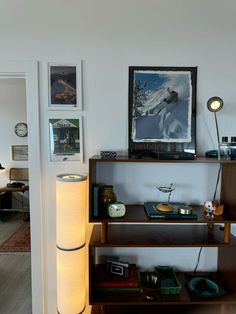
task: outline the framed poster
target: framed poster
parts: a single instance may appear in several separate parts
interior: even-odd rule
[[[129,67],[129,150],[136,150],[148,154],[158,152],[174,152],[178,151],[191,153],[195,154],[196,110],[196,79],[197,67]]]
[[[82,118],[50,118],[49,121],[50,146],[50,161],[83,161],[83,153],[82,130]]]
[[[51,109],[66,110],[70,109],[71,110],[82,110],[82,86],[81,69],[81,65],[75,64],[65,64],[49,63],[48,74],[49,72],[49,108]]]
[[[28,145],[12,145],[11,148],[12,160],[17,161],[27,161],[28,159]]]

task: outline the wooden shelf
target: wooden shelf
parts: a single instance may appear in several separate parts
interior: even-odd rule
[[[224,244],[224,232],[220,230],[220,226],[214,226],[214,228],[210,229],[205,225],[153,225],[125,224],[117,224],[113,225],[108,225],[107,236],[107,241],[102,244],[101,233],[101,225],[95,225],[90,239],[90,247],[174,247],[196,247],[203,246],[208,247],[229,246],[229,244]],[[236,238],[231,233],[230,240],[230,245],[232,246],[236,246]]]
[[[89,221],[94,223],[89,245],[89,280],[90,284],[89,293],[90,304],[92,304],[92,314],[127,314],[131,312],[137,314],[162,313],[169,314],[196,313],[196,306],[198,306],[197,312],[211,314],[232,314],[236,313],[236,243],[236,237],[231,234],[230,229],[232,223],[236,223],[236,195],[235,191],[236,177],[236,161],[226,160],[219,160],[215,158],[208,158],[199,156],[192,160],[159,160],[147,157],[140,159],[131,159],[126,156],[119,156],[113,159],[106,159],[94,155],[89,161],[89,186],[90,190],[89,203]],[[97,218],[92,216],[92,187],[97,181],[98,169],[112,163],[147,163],[160,164],[167,163],[182,164],[186,163],[195,164],[222,164],[220,201],[224,206],[224,214],[220,216],[215,216],[213,221],[209,221],[204,215],[203,206],[193,206],[193,213],[197,215],[197,219],[148,219],[143,205],[126,205],[126,216],[119,219],[112,219],[105,215]],[[97,259],[99,252],[98,248],[117,248],[165,248],[181,247],[185,248],[198,247],[218,247],[217,274],[221,274],[227,286],[226,295],[212,299],[196,299],[190,295],[186,287],[186,273],[177,273],[183,288],[180,295],[170,296],[160,296],[154,301],[147,301],[143,293],[98,292],[93,289],[93,266]]]
[[[193,206],[193,214],[195,214],[199,217],[196,219],[151,219],[147,216],[143,205],[126,205],[126,215],[122,218],[116,219],[112,219],[107,216],[105,217],[90,218],[90,222],[111,222],[109,223],[118,222],[127,222],[131,223],[132,222],[157,223],[207,223],[210,221],[204,216],[203,206]],[[226,223],[224,222],[236,223],[236,212],[232,211],[229,214],[229,211],[225,210],[224,214],[220,216],[214,216],[214,223]]]
[[[194,314],[198,313],[205,314],[235,314],[235,307],[231,306],[227,306],[226,304],[216,304],[218,305],[212,304],[206,304],[202,305],[198,304],[182,305],[163,305],[159,304],[153,305],[151,301],[148,305],[132,305],[134,306],[129,305],[125,306],[119,305],[120,306],[110,305],[106,305],[105,307],[98,305],[93,306],[91,314],[128,314],[132,313],[139,314],[151,314],[155,313],[176,314]]]
[[[149,304],[156,305],[173,304],[177,305],[198,304],[202,304],[204,301],[204,304],[223,304],[221,303],[230,304],[236,304],[236,292],[227,287],[221,275],[217,273],[212,273],[209,278],[211,278],[216,282],[227,292],[223,295],[215,298],[200,298],[192,295],[187,288],[186,284],[188,279],[187,274],[180,272],[176,274],[180,283],[182,287],[180,294],[172,295],[163,295],[157,294],[156,299],[151,302],[147,300],[144,292],[129,292],[131,293],[123,292],[96,292],[94,289],[92,297],[90,301],[91,304],[98,304],[111,305],[138,304],[142,305]],[[201,275],[201,273],[196,273],[194,276]]]
[[[127,156],[118,156],[115,158],[102,158],[98,155],[96,155],[90,158],[91,162],[100,162],[104,163],[107,162],[112,163],[123,162],[128,163],[126,162],[133,163],[131,162],[142,163],[217,163],[228,164],[236,163],[236,160],[219,160],[216,158],[209,158],[202,156],[198,156],[191,160],[161,160],[149,157],[144,157],[140,159],[134,159],[130,158]]]

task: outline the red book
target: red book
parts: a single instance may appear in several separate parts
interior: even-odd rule
[[[106,272],[106,265],[104,264],[99,264],[95,265],[94,287],[138,287],[139,285],[139,277],[137,268],[135,264],[130,264],[129,267],[129,276],[130,277],[126,278],[122,276],[114,275]]]

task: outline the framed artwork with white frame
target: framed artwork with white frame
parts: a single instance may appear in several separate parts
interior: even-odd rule
[[[28,161],[28,145],[13,145],[11,146],[11,150],[12,160],[15,161]]]
[[[50,150],[50,161],[79,161],[83,162],[83,147],[82,124],[82,117],[77,118],[73,117],[69,118],[61,117],[55,118],[49,118]]]
[[[49,109],[62,110],[82,110],[82,76],[81,61],[79,64],[71,63],[48,63],[48,76],[49,105]]]

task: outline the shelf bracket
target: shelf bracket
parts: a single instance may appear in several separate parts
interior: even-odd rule
[[[213,229],[214,227],[214,221],[213,220],[209,220],[208,223],[208,227],[209,229]]]
[[[224,226],[224,243],[229,244],[230,242],[230,236],[231,224],[229,223],[225,223]]]
[[[107,238],[108,224],[107,222],[102,222],[101,225],[101,243],[105,243],[107,242]]]
[[[106,306],[105,305],[101,305],[101,314],[106,314],[107,313],[106,308]]]

